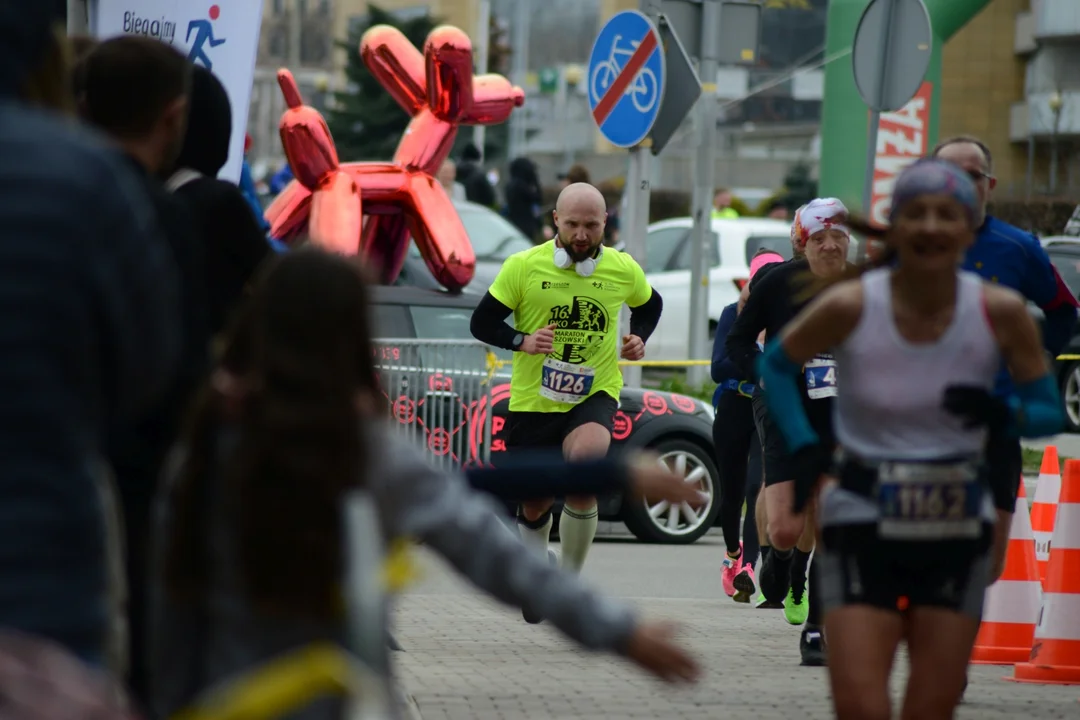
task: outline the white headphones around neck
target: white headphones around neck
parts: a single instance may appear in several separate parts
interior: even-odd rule
[[[604,252],[604,245],[599,245],[599,251],[595,258],[590,257],[576,263],[573,262],[567,251],[556,243],[553,260],[556,267],[560,269],[567,269],[573,264],[576,272],[580,277],[589,277],[594,273],[601,258]]]

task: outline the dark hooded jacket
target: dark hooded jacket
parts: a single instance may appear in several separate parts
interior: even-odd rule
[[[213,73],[197,65],[194,70],[187,135],[176,166],[182,170],[191,170],[200,175],[176,189],[176,194],[188,202],[197,228],[205,241],[208,284],[208,315],[211,332],[216,335],[225,329],[232,310],[243,296],[244,289],[258,267],[272,252],[258,221],[239,187],[216,177],[227,161],[232,127],[231,106],[225,89]]]
[[[534,242],[538,241],[541,228],[541,214],[542,192],[535,164],[529,158],[519,157],[510,162],[509,177],[505,192],[507,218],[527,237]]]
[[[48,111],[29,108],[18,99],[26,74],[41,58],[49,41],[50,4],[0,0],[0,171],[0,372],[0,588],[0,625],[57,641],[85,660],[102,662],[108,627],[107,578],[100,463],[112,430],[149,407],[171,380],[177,363],[179,314],[176,271],[142,185],[122,159],[94,133]]]

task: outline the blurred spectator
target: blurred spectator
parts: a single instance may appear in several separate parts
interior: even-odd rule
[[[715,191],[712,215],[713,219],[723,218],[727,219],[740,217],[738,213],[732,206],[732,193],[726,188],[719,188]]]
[[[497,200],[494,187],[481,166],[481,154],[478,148],[471,142],[464,147],[461,162],[457,164],[456,176],[458,181],[464,186],[467,200],[490,208],[496,208]]]
[[[438,180],[452,200],[456,202],[462,202],[467,200],[467,198],[464,187],[461,183],[456,181],[457,170],[455,164],[452,160],[448,159],[441,165],[437,175]]]
[[[127,566],[130,678],[131,690],[138,700],[145,697],[146,686],[144,650],[146,643],[145,597],[151,510],[164,458],[177,435],[190,398],[207,371],[209,359],[208,291],[205,235],[197,230],[186,202],[168,192],[160,179],[173,171],[184,139],[187,123],[192,67],[185,56],[169,45],[147,37],[122,36],[102,42],[86,56],[82,69],[83,97],[81,106],[85,119],[112,137],[141,178],[165,235],[179,273],[183,321],[181,328],[181,369],[168,393],[137,422],[123,429],[112,445],[110,455],[123,510]]]
[[[791,214],[788,208],[782,200],[776,200],[767,208],[766,217],[773,219],[788,221],[792,219]]]
[[[578,183],[591,183],[589,172],[582,164],[574,164],[568,169],[566,173],[563,173],[558,176],[560,191],[571,184]]]
[[[295,179],[290,166],[286,162],[280,170],[271,176],[269,184],[270,193],[275,196],[284,190],[287,185]]]
[[[246,286],[260,264],[274,253],[243,194],[235,184],[216,177],[227,161],[232,128],[231,105],[226,91],[220,81],[208,69],[195,65],[193,71],[187,132],[177,164],[178,172],[170,178],[168,185],[189,204],[198,229],[206,240],[207,275],[209,284],[209,325],[212,336],[219,334],[226,325],[230,314],[243,295]]]
[[[242,165],[239,186],[245,198],[250,205],[257,222],[265,235],[269,230],[270,226],[264,215],[264,211],[254,182],[250,165],[247,158],[252,142],[251,134],[245,134],[244,152],[245,156]]]
[[[506,206],[506,218],[533,242],[539,241],[542,222],[541,215],[542,193],[536,167],[531,159],[524,157],[519,157],[510,162],[508,173],[509,179],[505,190]]]
[[[149,408],[172,382],[178,363],[180,318],[175,264],[159,230],[146,190],[130,166],[98,136],[56,112],[74,106],[69,48],[62,27],[52,28],[48,4],[0,0],[0,174],[0,273],[0,340],[5,352],[0,368],[0,585],[0,626],[55,640],[88,664],[103,665],[110,628],[105,515],[99,466],[111,433]]]

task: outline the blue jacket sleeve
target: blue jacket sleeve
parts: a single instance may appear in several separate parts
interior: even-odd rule
[[[740,379],[738,367],[728,357],[726,347],[727,337],[737,317],[737,304],[733,303],[724,308],[717,324],[712,354],[711,371],[712,380],[718,384],[729,379]]]
[[[1053,278],[1055,293],[1052,299],[1045,304],[1041,305],[1045,318],[1043,329],[1043,340],[1045,348],[1055,357],[1063,351],[1070,341],[1073,335],[1077,320],[1077,302],[1076,298],[1064,282],[1055,268],[1051,266],[1050,270]]]

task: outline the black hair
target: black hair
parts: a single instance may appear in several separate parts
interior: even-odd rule
[[[171,103],[189,94],[193,67],[184,55],[168,44],[146,37],[122,36],[103,41],[89,53],[81,70],[82,110],[86,120],[113,136],[121,138],[137,138],[149,133]]]

